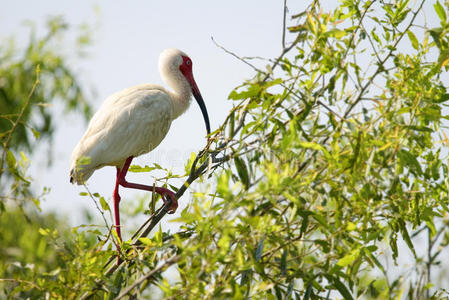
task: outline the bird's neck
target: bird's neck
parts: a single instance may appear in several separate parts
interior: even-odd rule
[[[172,100],[173,108],[173,119],[177,118],[185,112],[188,108],[190,104],[191,94],[191,88],[187,81],[182,80],[175,83],[177,84],[173,86],[173,91],[170,91],[170,95]]]

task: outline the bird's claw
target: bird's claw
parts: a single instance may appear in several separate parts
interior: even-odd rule
[[[178,207],[178,203],[176,197],[173,193],[166,193],[162,195],[162,198],[164,202],[164,204],[167,204],[168,202],[168,209],[167,213],[170,214],[171,214],[175,213]]]

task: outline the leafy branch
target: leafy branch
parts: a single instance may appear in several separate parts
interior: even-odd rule
[[[4,164],[6,160],[8,155],[14,155],[8,149],[13,135],[15,132],[18,126],[23,120],[24,113],[28,108],[30,104],[32,97],[37,87],[40,83],[39,74],[40,76],[40,70],[39,65],[36,68],[36,78],[34,83],[26,99],[25,103],[16,118],[14,122],[13,120],[12,127],[7,132],[7,136],[5,141],[2,145],[3,149],[0,162],[0,180],[4,172]],[[14,165],[8,164],[10,171],[14,168]],[[13,157],[9,160],[14,160]]]

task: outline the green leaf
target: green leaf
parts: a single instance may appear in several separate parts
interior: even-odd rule
[[[441,51],[440,52],[438,60],[440,67],[441,68],[448,64],[449,62],[449,49],[445,49]]]
[[[8,150],[6,156],[6,160],[7,164],[10,169],[15,169],[16,167],[16,159],[12,151]]]
[[[428,127],[423,126],[419,126],[409,125],[403,127],[408,128],[416,131],[425,132],[430,132],[430,133],[434,131],[434,130]]]
[[[276,78],[276,79],[269,81],[264,82],[262,87],[264,88],[262,89],[266,89],[272,86],[278,85],[282,83],[283,83],[283,82],[282,78]]]
[[[153,244],[152,240],[150,238],[146,237],[142,237],[138,239],[140,240],[139,241],[144,245],[148,246]]]
[[[322,216],[316,213],[315,213],[311,215],[313,216],[313,218],[321,224],[324,228],[328,230],[329,229],[329,225],[326,219]]]
[[[334,28],[336,29],[332,29],[326,32],[326,36],[327,35],[331,37],[334,37],[338,39],[340,39],[346,35],[346,32],[343,30],[338,29]]]
[[[329,152],[321,145],[313,142],[299,142],[298,144],[300,147],[305,148],[321,151],[328,160],[332,157],[331,156]]]
[[[336,289],[338,290],[345,300],[352,299],[354,299],[353,298],[347,287],[337,278],[339,277],[332,276],[332,280]]]
[[[303,218],[300,230],[300,235],[303,235],[306,231],[308,227],[309,223],[309,218],[308,218],[311,213],[309,212],[301,212],[300,214]]]
[[[33,134],[36,139],[39,139],[40,135],[40,132],[37,130],[33,128],[31,128],[31,130]]]
[[[162,166],[156,163],[153,163],[154,167],[154,168],[158,169],[162,169],[163,170]]]
[[[283,252],[281,258],[280,266],[281,270],[281,273],[284,277],[287,273],[287,259],[288,251],[287,249],[283,249]]]
[[[415,258],[417,257],[416,254],[413,243],[412,242],[409,235],[408,231],[406,227],[405,221],[401,218],[398,221],[399,228],[401,232],[403,238],[409,248],[412,252],[414,254]]]
[[[413,48],[417,50],[419,49],[419,44],[418,40],[415,35],[411,30],[408,30],[407,33]]]
[[[344,267],[348,265],[353,263],[353,261],[359,256],[360,250],[358,249],[356,249],[350,252],[350,253],[346,255],[337,262],[337,265],[341,267]]]
[[[370,252],[369,252],[367,248],[364,249],[365,254],[368,258],[368,261],[372,260],[371,261],[380,269],[378,270],[384,271],[384,267],[383,266],[376,257],[375,252],[374,254]]]
[[[256,261],[259,261],[261,259],[263,252],[263,245],[265,237],[261,239],[257,245],[255,257]]]
[[[241,272],[241,276],[240,285],[244,285],[249,282],[250,277],[252,272],[252,270],[245,270]]]
[[[234,90],[229,94],[228,99],[233,100],[240,100],[250,98],[257,96],[260,92],[261,88],[260,85],[256,84],[253,84],[249,86],[247,90],[240,92],[236,92],[238,91]]]
[[[436,103],[441,103],[445,102],[449,100],[449,94],[445,93],[447,94],[443,94],[440,98],[435,100]]]
[[[232,111],[228,124],[229,126],[228,131],[228,135],[229,137],[233,137],[234,133],[235,125],[235,113],[236,112]]]
[[[446,14],[444,7],[437,1],[434,5],[434,7],[435,11],[440,19],[442,24],[445,24],[446,22],[447,17]]]
[[[111,291],[108,299],[113,299],[118,295],[120,291],[120,287],[121,287],[124,280],[125,280],[123,274],[125,272],[119,271],[121,272],[118,272],[113,282],[113,285],[112,285],[108,287]]]
[[[110,208],[108,204],[105,200],[104,197],[100,197],[99,201],[100,201],[101,206],[104,211],[110,211]]]
[[[193,165],[194,160],[195,160],[197,155],[196,154],[195,152],[191,152],[189,159],[188,159],[184,168],[185,172],[188,173],[190,172]]]
[[[1,132],[0,135],[0,139],[5,136],[9,134],[11,132],[9,131],[4,131],[6,132]]]
[[[47,236],[49,234],[50,230],[48,229],[39,228],[38,232],[43,236]]]
[[[425,222],[427,226],[430,230],[430,233],[432,238],[436,235],[437,231],[435,227],[435,225],[432,220],[431,218],[429,221],[425,221]]]
[[[142,167],[138,165],[131,165],[128,171],[136,173],[145,172],[149,172],[157,168],[154,167],[150,167],[147,165],[144,166],[146,167]]]
[[[374,39],[379,45],[382,45],[382,42],[378,35],[375,33],[375,29],[374,28],[371,32],[371,35]]]
[[[306,290],[305,291],[303,300],[309,300],[311,296],[313,288],[312,280],[307,286]]]
[[[316,23],[313,19],[312,15],[309,12],[307,15],[307,22],[309,26],[309,28],[315,35],[317,32]]]
[[[357,225],[352,222],[348,222],[346,228],[347,231],[354,231],[357,227],[355,226]]]
[[[396,263],[397,256],[398,258],[398,253],[397,239],[397,235],[394,231],[389,239],[389,244],[392,251],[392,256]]]
[[[429,32],[432,37],[438,48],[441,48],[441,43],[440,38],[443,31],[443,28],[439,27],[435,28],[433,28],[429,30]]]
[[[402,149],[398,151],[398,156],[402,165],[405,165],[409,167],[411,171],[413,171],[419,175],[422,175],[423,173],[421,166],[415,156],[408,151],[404,149]]]
[[[156,232],[155,233],[154,238],[156,242],[160,245],[162,245],[163,241],[163,234],[162,229],[160,223],[159,225],[159,230]]]
[[[240,179],[245,186],[247,188],[249,185],[249,179],[248,170],[246,165],[242,159],[237,156],[234,159],[235,165]]]

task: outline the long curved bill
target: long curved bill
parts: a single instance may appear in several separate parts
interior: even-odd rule
[[[192,89],[192,93],[200,107],[205,123],[208,136],[210,133],[210,126],[208,113],[203,99],[199,90],[193,77],[193,75],[189,74],[191,78],[187,78],[190,84]]]
[[[205,123],[208,136],[210,133],[210,126],[208,114],[205,104],[201,95],[199,91],[192,88],[193,94],[197,102],[200,107]]]

